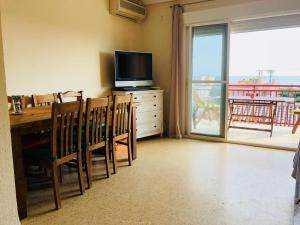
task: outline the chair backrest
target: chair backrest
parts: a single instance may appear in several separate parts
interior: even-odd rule
[[[83,91],[77,91],[79,92],[73,91],[68,91],[63,93],[59,92],[58,95],[59,99],[61,103],[66,102],[75,101],[79,101],[83,99]]]
[[[12,96],[7,96],[8,102],[8,109],[10,110],[14,110],[13,101],[13,100]],[[21,101],[21,109],[25,109],[26,107],[25,98],[26,97],[22,96]]]
[[[52,108],[52,140],[51,145],[52,155],[53,159],[61,159],[79,151],[81,151],[82,126],[83,110],[83,101],[75,101],[77,102],[59,103],[53,103]]]
[[[110,110],[110,102],[109,98],[93,98],[95,99],[88,98],[87,101],[86,106],[85,119],[86,123],[85,126],[85,135],[86,146],[87,146],[92,150],[101,147],[100,145],[107,141],[108,141],[109,133],[110,117],[111,119]]]
[[[50,106],[54,103],[57,102],[57,94],[53,93],[54,94],[40,95],[34,95],[32,96],[33,100],[33,106],[36,107]]]
[[[118,136],[125,134],[130,133],[131,127],[132,104],[133,100],[132,95],[118,95],[114,96],[113,112],[112,131],[113,137]]]

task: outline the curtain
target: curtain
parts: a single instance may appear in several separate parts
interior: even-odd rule
[[[185,80],[183,79],[182,66],[182,19],[183,7],[180,5],[174,5],[173,8],[172,31],[172,48],[171,71],[171,77],[170,96],[169,119],[169,137],[182,138],[183,133],[184,133],[183,129],[184,113],[185,109],[184,104],[185,88]]]

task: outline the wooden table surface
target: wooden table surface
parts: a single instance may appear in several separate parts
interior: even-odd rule
[[[294,98],[284,97],[261,96],[257,96],[253,98],[252,98],[249,96],[231,96],[227,98],[229,99],[227,100],[237,100],[254,101],[261,101],[282,102],[294,102]]]
[[[41,125],[43,121],[47,122],[51,121],[51,115],[52,107],[35,107],[33,108],[27,108],[23,110],[24,114],[17,115],[10,113],[11,138],[12,142],[12,149],[14,165],[14,169],[16,189],[16,195],[18,208],[19,218],[22,219],[27,217],[27,182],[24,171],[23,156],[22,135],[22,131],[26,130],[30,126],[35,128]],[[132,156],[135,160],[137,155],[136,152],[136,104],[135,102],[132,112],[132,135],[131,133],[132,140]]]
[[[23,125],[25,125],[29,123],[32,123],[40,121],[49,120],[51,119],[51,112],[52,108],[50,107],[36,107],[32,108],[27,108],[23,110],[23,113],[25,114],[17,115],[10,113],[10,124],[11,128],[14,128],[19,127]]]
[[[29,123],[32,123],[40,121],[49,120],[51,119],[51,112],[52,108],[49,106],[45,106],[47,107],[35,107],[23,109],[22,112],[25,114],[21,114],[17,115],[10,112],[10,124],[11,128],[19,127],[23,125],[25,125]],[[135,110],[135,107],[139,105],[138,101],[133,103],[133,107]]]

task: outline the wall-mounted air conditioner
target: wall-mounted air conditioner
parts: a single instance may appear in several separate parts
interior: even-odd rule
[[[110,0],[110,10],[111,14],[122,16],[128,18],[132,20],[139,21],[145,19],[146,15],[146,7],[138,0]]]

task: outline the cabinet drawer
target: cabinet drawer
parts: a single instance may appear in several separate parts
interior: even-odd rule
[[[162,100],[163,98],[163,94],[161,93],[153,93],[149,94],[139,94],[133,95],[133,101],[139,102],[152,101]]]
[[[139,112],[136,114],[136,118],[137,124],[148,123],[159,121],[162,121],[163,115],[162,111],[153,111],[149,112]]]
[[[137,126],[137,136],[138,138],[148,136],[148,134],[151,135],[156,134],[160,134],[162,131],[162,127],[161,122],[157,122],[159,123],[151,123],[141,124]]]
[[[138,106],[136,108],[137,113],[141,112],[154,111],[159,111],[161,110],[163,106],[163,102],[158,100],[159,101],[154,101],[140,102]]]

